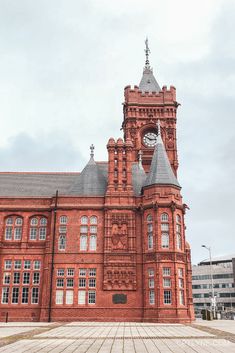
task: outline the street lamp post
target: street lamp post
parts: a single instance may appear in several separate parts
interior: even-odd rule
[[[216,313],[216,300],[214,292],[214,288],[213,273],[212,260],[211,251],[211,247],[207,247],[206,245],[203,245],[201,246],[209,251],[210,267],[210,275],[211,281],[212,293],[211,304],[211,308],[213,312],[213,316],[215,319]]]

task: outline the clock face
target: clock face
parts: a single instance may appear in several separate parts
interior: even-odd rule
[[[148,147],[154,147],[156,144],[157,138],[157,134],[154,132],[147,132],[143,137],[143,141],[144,145],[146,145]]]

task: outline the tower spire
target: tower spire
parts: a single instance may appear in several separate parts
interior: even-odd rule
[[[174,174],[169,161],[168,157],[161,135],[161,128],[160,121],[158,118],[157,125],[157,139],[151,164],[149,172],[145,182],[145,186],[156,185],[156,184],[161,185],[168,185],[166,184],[173,185],[179,187],[180,187],[175,175]]]
[[[148,37],[146,37],[145,44],[145,53],[146,57],[145,64],[145,68],[148,69],[150,68],[149,58],[150,50],[148,44]]]
[[[164,143],[162,142],[161,133],[161,128],[160,121],[158,118],[157,122],[156,126],[157,124],[157,143]]]
[[[145,50],[144,48],[145,54],[145,65],[143,69],[143,75],[139,85],[140,90],[143,92],[158,92],[160,91],[160,87],[157,82],[153,74],[153,71],[151,67],[150,66],[149,57],[150,51],[148,42],[148,38],[146,36],[145,45]]]

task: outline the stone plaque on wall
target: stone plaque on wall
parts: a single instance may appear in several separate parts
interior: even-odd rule
[[[127,295],[123,294],[114,294],[112,298],[113,303],[116,304],[126,304],[127,302]]]

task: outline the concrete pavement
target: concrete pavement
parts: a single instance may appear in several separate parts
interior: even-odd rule
[[[21,353],[26,352],[34,353],[39,352],[50,352],[57,353],[61,352],[96,353],[203,353],[235,353],[235,321],[226,321],[198,322],[193,325],[138,323],[77,322],[67,323],[12,323],[6,324],[0,323],[0,352],[8,353],[13,352]]]

